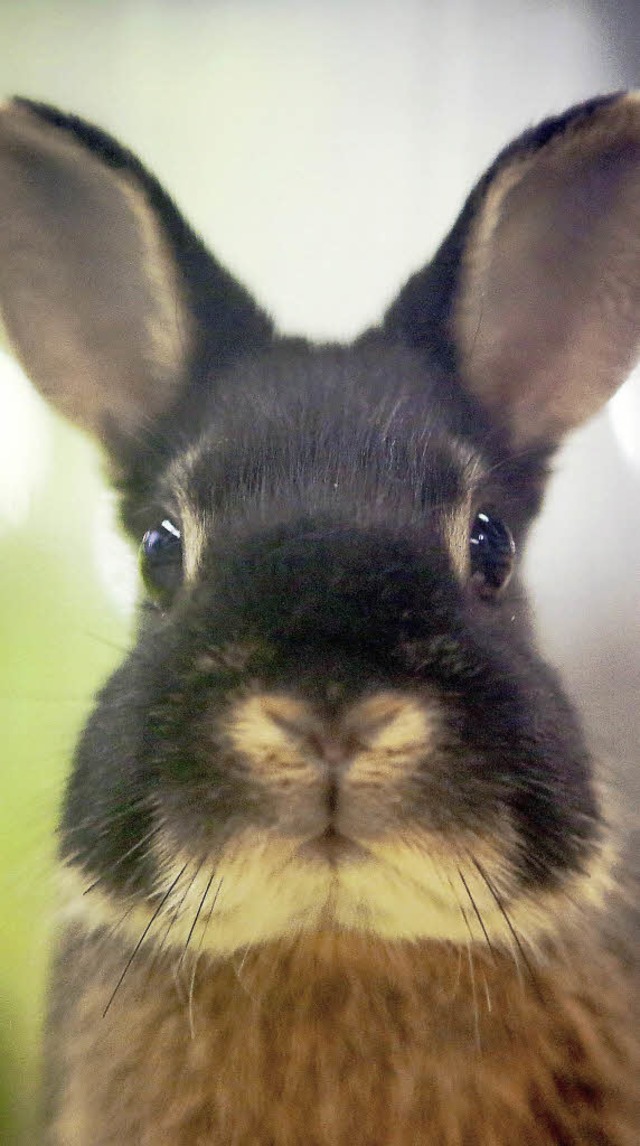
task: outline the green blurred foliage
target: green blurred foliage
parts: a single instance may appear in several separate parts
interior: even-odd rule
[[[47,469],[32,496],[26,518],[9,524],[1,519],[2,559],[0,570],[0,719],[2,723],[2,795],[0,801],[0,1142],[5,1146],[33,1146],[36,1133],[40,1031],[46,1006],[46,972],[56,908],[55,869],[55,821],[68,762],[95,690],[120,658],[129,640],[130,623],[99,584],[95,533],[102,488],[99,457],[82,435],[47,412],[44,427],[50,435]],[[0,404],[0,415],[7,424],[12,409]]]

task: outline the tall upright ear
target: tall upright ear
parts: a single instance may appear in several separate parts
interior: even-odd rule
[[[0,109],[0,309],[14,350],[35,384],[63,413],[98,436],[111,449],[172,409],[193,377],[226,364],[235,355],[271,339],[271,323],[232,276],[209,255],[158,184],[135,157],[102,132],[79,119],[30,101],[16,100]]]
[[[502,152],[472,193],[454,229],[430,265],[411,279],[387,314],[386,328],[414,345],[431,348],[447,366],[455,368],[465,384],[509,434],[514,448],[557,443],[566,432],[596,412],[626,377],[640,356],[640,94],[618,94],[585,103],[532,129]]]

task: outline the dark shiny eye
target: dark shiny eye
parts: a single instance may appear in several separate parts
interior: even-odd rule
[[[180,530],[168,519],[164,519],[158,526],[147,531],[143,536],[140,554],[141,573],[147,590],[161,604],[167,604],[179,586],[182,580],[182,546]]]
[[[507,584],[512,571],[515,555],[515,546],[509,528],[498,518],[481,511],[476,514],[470,534],[470,555],[472,579],[482,596],[492,596]]]

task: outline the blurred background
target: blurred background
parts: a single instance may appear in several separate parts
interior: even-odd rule
[[[0,96],[18,93],[53,103],[100,123],[129,146],[157,173],[217,254],[252,288],[285,330],[323,338],[349,337],[377,318],[405,277],[428,257],[452,222],[470,185],[502,145],[526,126],[596,92],[640,84],[640,6],[633,0],[388,0],[104,0],[6,0],[0,6]],[[113,528],[113,508],[100,479],[100,460],[88,440],[53,416],[34,395],[0,343],[0,760],[0,1143],[30,1143],[49,925],[55,900],[51,877],[55,814],[69,753],[94,691],[130,641],[137,562]],[[563,670],[597,738],[617,760],[622,790],[630,807],[639,796],[633,757],[640,734],[640,386],[633,377],[606,412],[573,439],[559,460],[544,519],[529,544],[528,577],[539,608],[543,644]]]

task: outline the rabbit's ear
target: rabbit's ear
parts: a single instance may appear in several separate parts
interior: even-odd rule
[[[526,133],[500,155],[471,195],[457,223],[430,266],[412,278],[386,316],[387,329],[414,344],[432,347],[509,433],[515,447],[558,442],[564,433],[593,414],[624,380],[640,356],[640,94],[618,94],[582,104]]]
[[[224,365],[236,355],[271,339],[271,324],[240,285],[207,253],[155,179],[147,173],[137,159],[99,129],[44,105],[16,99],[0,110],[0,307],[12,345],[35,384],[65,414],[94,433],[112,448],[173,408],[190,379]]]

